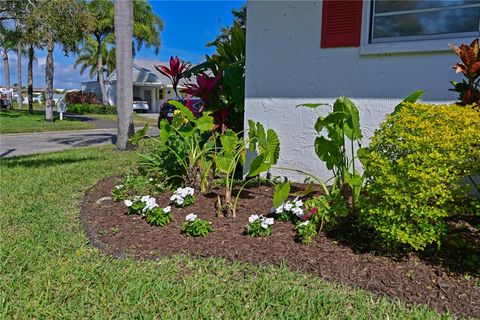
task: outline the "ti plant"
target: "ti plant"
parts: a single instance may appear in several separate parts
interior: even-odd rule
[[[205,113],[200,118],[196,119],[192,112],[180,103],[172,100],[169,102],[179,110],[175,114],[171,124],[166,120],[162,120],[160,124],[160,133],[159,137],[150,137],[166,147],[176,158],[182,169],[183,174],[182,178],[186,185],[203,192],[207,191],[214,175],[213,158],[216,148],[216,139],[218,134],[212,130],[215,126],[213,117]],[[137,132],[131,139],[132,143],[136,144],[142,138],[147,136],[148,128],[147,124],[143,129]],[[156,162],[155,156],[142,154],[141,157],[148,162]],[[176,178],[172,176],[167,179]],[[179,152],[180,148],[183,152]]]
[[[349,187],[352,195],[352,209],[355,210],[355,205],[360,193],[363,180],[362,176],[357,170],[355,166],[355,144],[359,153],[363,152],[360,143],[362,136],[360,125],[358,109],[352,101],[346,97],[339,97],[334,103],[332,111],[325,117],[319,116],[314,127],[317,134],[314,145],[315,151],[320,160],[324,161],[328,169],[333,171],[334,179],[334,187],[339,188],[346,197],[347,191]],[[326,104],[303,104],[298,106],[316,108]],[[326,137],[323,135],[326,131]]]
[[[452,50],[458,55],[462,62],[460,63],[456,63],[453,67],[457,73],[461,73],[465,76],[466,80],[462,80],[462,82],[457,82],[451,81],[451,84],[455,87],[449,91],[454,91],[459,93],[459,98],[462,105],[480,104],[480,92],[479,88],[480,80],[480,58],[479,39],[477,38],[469,45],[463,44],[458,47],[454,45],[451,45]]]
[[[255,123],[249,119],[249,126],[248,139],[239,139],[236,133],[229,129],[220,137],[221,148],[215,157],[215,163],[218,171],[225,174],[225,194],[223,203],[218,199],[217,206],[218,211],[228,216],[236,217],[236,209],[239,197],[241,193],[248,181],[245,182],[237,193],[235,199],[233,199],[234,180],[235,172],[239,164],[244,165],[246,161],[247,145],[250,152],[254,152],[257,156],[253,160],[250,165],[250,169],[248,173],[248,177],[254,177],[269,170],[277,161],[279,156],[280,144],[278,136],[272,128],[266,131],[261,123]]]

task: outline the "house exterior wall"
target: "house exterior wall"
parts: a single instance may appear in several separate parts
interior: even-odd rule
[[[81,86],[81,90],[84,92],[89,93],[94,93],[97,97],[101,97],[101,91],[100,86],[98,81],[92,81],[88,82],[83,82]]]
[[[298,168],[313,172],[325,179],[329,178],[330,174],[314,153],[313,144],[315,137],[313,126],[317,117],[316,111],[304,108],[295,108],[297,104],[309,102],[325,102],[332,103],[337,96],[349,96],[359,108],[362,127],[365,137],[363,145],[367,145],[370,138],[387,113],[391,112],[397,103],[410,93],[419,89],[426,90],[424,100],[430,102],[445,102],[455,100],[456,95],[448,90],[450,87],[449,80],[458,80],[462,78],[455,74],[451,67],[457,60],[455,55],[449,51],[447,43],[460,43],[455,39],[445,40],[445,51],[429,52],[413,52],[378,54],[363,54],[365,48],[357,47],[320,49],[322,1],[249,1],[247,7],[248,12],[246,68],[246,89],[245,122],[249,119],[262,122],[266,128],[276,129],[281,141],[279,165]],[[295,180],[303,180],[303,176],[277,171],[272,173],[289,176]]]

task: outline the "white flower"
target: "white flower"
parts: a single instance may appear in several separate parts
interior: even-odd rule
[[[167,213],[171,212],[171,206],[168,206],[164,208],[163,211],[165,213]]]
[[[147,202],[150,198],[150,195],[145,195],[147,196],[142,196],[140,200],[143,202]]]
[[[309,224],[311,222],[308,220],[305,221],[299,224],[299,226],[305,226]]]
[[[284,206],[283,204],[279,206],[275,211],[278,215],[279,214],[283,212],[284,210]]]
[[[268,225],[273,225],[274,223],[274,219],[272,218],[265,218],[264,217],[263,222]]]
[[[152,182],[153,180],[153,178],[149,178],[149,181]]]
[[[187,215],[185,219],[187,221],[192,222],[196,220],[197,216],[196,214],[192,213],[191,213]]]
[[[254,222],[259,219],[259,216],[254,214],[255,215],[251,215],[248,220],[249,220],[249,222],[250,224]]]
[[[292,212],[294,214],[298,217],[300,217],[304,215],[304,213],[302,209],[297,207],[293,209]]]
[[[125,186],[121,185],[117,185],[114,187],[118,190],[119,189],[121,189]]]
[[[295,206],[298,207],[302,207],[303,205],[303,201],[299,200],[295,201]]]
[[[146,212],[145,211],[154,209],[154,208],[158,207],[158,205],[155,198],[148,198],[145,204],[145,206],[142,210],[142,212]]]
[[[261,223],[261,227],[265,229],[266,229],[270,226],[263,220]]]
[[[170,199],[170,201],[175,201],[177,197],[177,195],[175,194],[173,194]]]
[[[184,199],[181,197],[177,197],[177,200],[176,198],[175,202],[177,205],[182,205],[184,203]]]
[[[286,202],[284,205],[284,210],[287,211],[291,211],[293,207],[293,204],[289,202]]]
[[[131,207],[133,204],[134,203],[130,200],[124,200],[124,203],[126,207]]]

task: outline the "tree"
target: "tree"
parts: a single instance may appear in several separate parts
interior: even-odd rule
[[[118,121],[117,146],[118,150],[126,150],[130,146],[129,137],[134,134],[133,119],[133,111],[132,107],[133,101],[133,84],[132,73],[133,55],[132,51],[133,29],[133,5],[132,0],[115,1],[115,17],[114,21],[115,31],[116,55],[117,75],[117,105]]]
[[[53,121],[53,89],[54,65],[53,52],[56,44],[60,44],[65,54],[77,51],[77,46],[81,39],[91,30],[93,18],[82,2],[71,0],[37,0],[36,5],[26,19],[28,24],[37,26],[37,33],[40,37],[39,42],[46,45],[47,53],[45,69],[46,93],[45,120],[48,121]]]
[[[103,73],[105,63],[113,62],[115,58],[114,42],[114,22],[114,3],[110,0],[92,0],[87,5],[89,10],[95,17],[94,28],[89,38],[84,43],[82,50],[82,55],[77,59],[76,66],[81,64],[81,72],[89,68],[91,79],[96,73],[102,95],[102,100],[104,104],[109,104],[104,82]],[[138,0],[133,2],[133,31],[134,49],[139,50],[144,46],[148,48],[153,47],[158,54],[161,44],[160,37],[160,33],[163,29],[163,22],[160,17],[154,14],[152,7],[144,0]],[[111,65],[107,66],[107,70],[112,70]],[[113,70],[116,65],[113,64]]]

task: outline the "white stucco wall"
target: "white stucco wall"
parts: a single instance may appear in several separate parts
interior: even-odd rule
[[[313,126],[317,116],[314,111],[303,108],[294,108],[298,104],[308,102],[333,102],[336,97],[343,95],[350,97],[359,107],[363,132],[366,137],[363,144],[367,146],[369,138],[378,127],[386,114],[392,111],[395,105],[410,93],[418,89],[427,90],[423,101],[434,102],[454,101],[457,95],[447,90],[450,88],[449,80],[460,80],[451,67],[457,60],[455,55],[448,50],[447,43],[458,43],[457,39],[445,40],[446,51],[374,55],[360,55],[360,48],[340,48],[320,49],[322,1],[249,1],[247,8],[246,98],[245,113],[245,122],[249,119],[262,122],[266,128],[273,128],[280,135],[281,149],[279,164],[315,172],[325,179],[331,176],[315,155],[313,145],[315,137]],[[303,181],[303,177],[281,172],[272,172],[275,174],[284,175]]]

